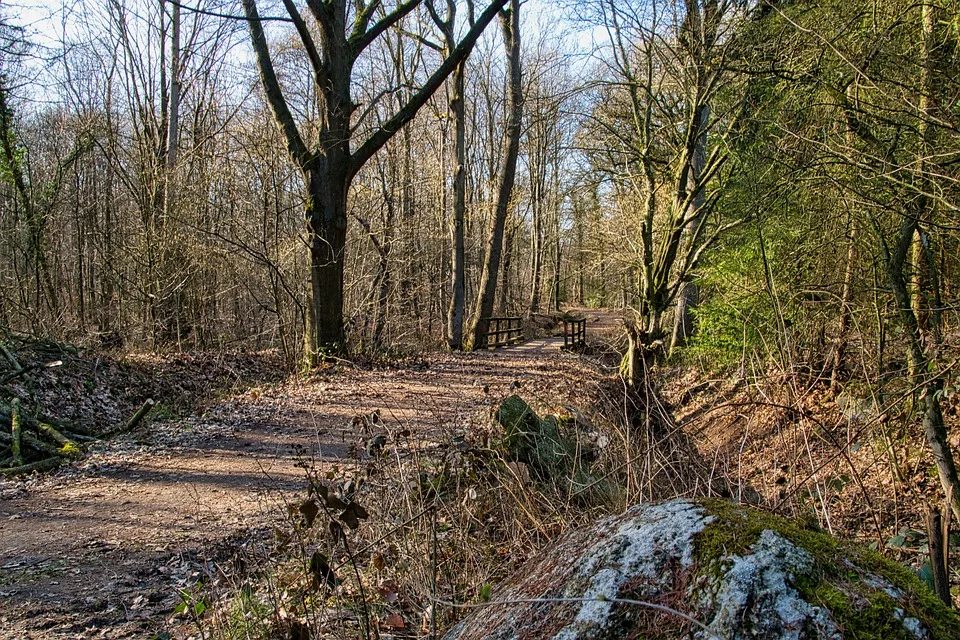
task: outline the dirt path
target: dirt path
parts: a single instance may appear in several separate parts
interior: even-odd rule
[[[246,392],[223,402],[199,417],[154,422],[145,431],[101,447],[81,465],[45,478],[0,483],[0,638],[147,638],[166,627],[166,620],[179,601],[177,589],[197,578],[206,564],[267,529],[283,515],[285,503],[304,487],[304,473],[297,462],[300,455],[320,464],[344,457],[357,442],[359,417],[378,410],[387,429],[409,429],[415,438],[439,441],[489,421],[490,406],[516,389],[527,398],[548,406],[588,396],[598,371],[575,354],[561,352],[562,338],[545,338],[502,350],[463,355],[437,355],[408,368],[368,371],[351,369]],[[589,313],[587,331],[612,325],[609,314]]]

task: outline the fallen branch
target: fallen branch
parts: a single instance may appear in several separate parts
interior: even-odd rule
[[[23,368],[9,349],[4,345],[0,343],[0,352],[5,358],[8,362],[14,371],[19,371]]]
[[[52,456],[72,458],[79,458],[83,452],[80,446],[64,437],[65,443],[58,441],[59,446],[42,441],[43,436],[48,434],[37,431],[37,425],[21,414],[19,424],[19,447],[20,455],[19,459],[13,457],[0,465],[5,466],[9,464],[25,464],[27,450],[45,456]],[[8,431],[0,430],[0,444],[10,448],[13,454],[15,448],[14,443],[13,428]],[[11,423],[0,416],[0,427],[9,428]]]
[[[57,360],[45,363],[35,363],[6,375],[0,379],[0,384],[4,384],[33,371],[44,368],[51,368],[60,366],[63,364],[61,360]]]
[[[72,447],[77,448],[78,446],[74,440],[68,438],[50,424],[37,421],[36,426],[37,430],[40,434],[45,435],[50,439],[64,447]]]
[[[53,470],[62,465],[65,459],[58,457],[51,457],[39,461],[9,468],[0,469],[0,475],[8,476],[13,476],[27,474],[35,471],[40,472]]]
[[[36,437],[28,431],[23,433],[24,443],[37,450],[50,456],[56,456],[75,459],[82,455],[82,450],[74,443],[60,447],[47,443]]]
[[[66,431],[72,434],[82,436],[93,439],[98,439],[96,433],[78,424],[64,422],[56,419],[46,414],[40,413],[37,416],[37,421],[51,425],[61,431]],[[2,413],[2,408],[0,408],[0,413]]]
[[[63,436],[77,443],[97,442],[100,438],[90,436],[75,432],[69,429],[60,428],[59,430]],[[38,425],[45,424],[49,424],[47,423],[38,421]]]
[[[86,442],[100,440],[88,430],[78,425],[55,420],[42,414],[35,420],[21,413],[22,428],[34,430],[39,434],[50,428],[59,433],[64,437],[76,443],[81,441]],[[0,404],[0,427],[10,427],[11,415],[11,409],[4,405]],[[60,444],[65,444],[53,435],[52,439]]]
[[[111,438],[129,432],[136,428],[139,424],[157,403],[152,399],[147,399],[134,415],[128,420],[126,424],[115,429],[103,435],[104,439]]]

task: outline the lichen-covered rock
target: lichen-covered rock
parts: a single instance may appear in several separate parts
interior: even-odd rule
[[[676,500],[654,505],[640,505],[569,534],[551,544],[499,590],[488,605],[474,610],[445,636],[448,640],[557,638],[562,640],[638,638],[679,639],[782,639],[935,640],[960,637],[960,621],[911,572],[873,552],[754,509],[717,500],[695,501]]]

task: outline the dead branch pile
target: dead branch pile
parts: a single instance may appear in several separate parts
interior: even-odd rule
[[[131,430],[139,424],[156,403],[149,398],[127,422],[105,432],[96,433],[76,423],[58,420],[44,413],[38,403],[30,400],[30,394],[22,390],[31,387],[31,372],[62,366],[62,361],[55,354],[77,353],[71,346],[45,341],[32,341],[29,345],[32,352],[45,354],[41,361],[22,366],[12,340],[0,341],[0,478],[53,470],[66,462],[84,457],[89,443],[109,438]],[[27,344],[21,341],[20,346]]]

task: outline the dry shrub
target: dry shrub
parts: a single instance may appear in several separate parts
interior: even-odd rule
[[[495,586],[518,569],[528,557],[558,535],[634,503],[683,496],[728,494],[730,489],[676,427],[656,389],[629,393],[618,378],[609,378],[597,387],[594,404],[585,411],[569,408],[556,412],[563,436],[574,441],[576,454],[588,468],[593,481],[586,487],[570,478],[545,478],[529,466],[511,458],[501,430],[491,418],[465,436],[429,441],[414,440],[402,423],[386,423],[377,412],[354,419],[364,436],[354,449],[352,459],[330,466],[303,459],[305,490],[300,501],[287,505],[284,519],[269,539],[244,550],[243,572],[223,570],[205,596],[214,603],[201,623],[213,638],[323,638],[431,637],[449,627],[462,612],[452,605],[486,600]]]

